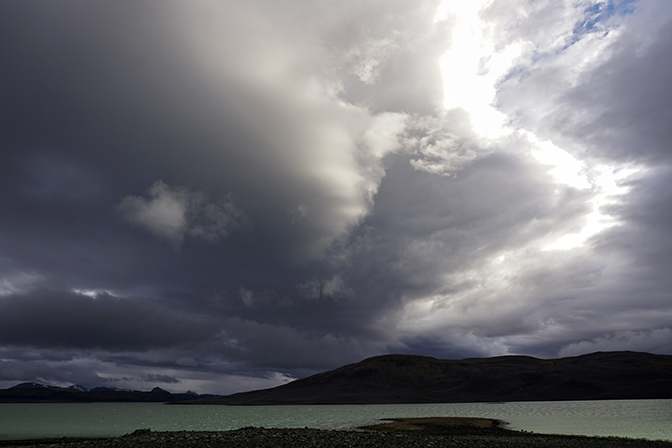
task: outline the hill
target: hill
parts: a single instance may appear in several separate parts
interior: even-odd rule
[[[187,404],[262,405],[315,404],[363,404],[530,401],[672,398],[672,356],[633,352],[599,352],[581,356],[546,360],[523,356],[509,356],[455,360],[445,360],[413,355],[387,355],[374,357],[330,371],[318,374],[274,388],[181,402]]]

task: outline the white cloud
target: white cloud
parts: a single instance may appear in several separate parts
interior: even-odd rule
[[[246,222],[246,217],[237,207],[230,196],[216,203],[207,202],[204,195],[199,192],[193,192],[184,187],[173,188],[161,181],[156,181],[148,191],[148,198],[136,196],[126,196],[117,207],[120,214],[129,222],[144,228],[158,237],[166,240],[177,248],[181,246],[187,236],[214,242],[226,236],[232,228]]]
[[[183,190],[174,190],[161,181],[157,181],[149,190],[149,199],[136,196],[126,196],[118,206],[118,209],[125,219],[132,223],[145,228],[157,236],[167,240],[177,247],[182,244],[187,225],[186,217],[188,202],[187,192]]]
[[[96,300],[100,296],[115,297],[119,296],[108,290],[102,289],[91,289],[73,288],[72,291],[77,294],[86,296]]]
[[[44,280],[42,276],[36,273],[30,272],[9,272],[5,271],[3,276],[0,279],[0,297],[14,295],[23,293],[31,289]]]
[[[383,113],[373,117],[370,127],[363,132],[363,139],[373,156],[379,159],[399,149],[401,145],[399,137],[404,130],[408,115],[401,113]]]
[[[432,116],[415,117],[409,121],[404,139],[404,145],[406,149],[413,152],[415,156],[410,162],[416,169],[436,174],[453,175],[493,151],[489,148],[474,141],[475,135],[470,127],[464,123],[456,124],[463,114],[458,111],[454,111]]]

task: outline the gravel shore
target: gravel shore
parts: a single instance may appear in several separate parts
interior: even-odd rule
[[[393,433],[374,431],[342,430],[241,428],[237,430],[217,432],[195,432],[191,431],[171,432],[157,432],[146,430],[139,430],[124,436],[106,439],[64,439],[12,441],[1,441],[0,447],[43,448],[215,448],[338,448],[353,447],[376,448],[424,448],[428,447],[475,448],[527,448],[537,447],[572,448],[672,448],[672,442],[632,439],[533,434],[510,431],[505,434],[442,435],[418,433]]]

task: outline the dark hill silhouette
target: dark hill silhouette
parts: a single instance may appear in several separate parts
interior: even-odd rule
[[[633,352],[600,352],[582,356],[546,360],[523,356],[510,356],[456,360],[441,360],[430,357],[411,355],[385,355],[366,359],[360,362],[298,380],[275,388],[241,393],[220,397],[191,400],[180,403],[201,404],[247,405],[414,403],[575,400],[672,398],[672,356]]]

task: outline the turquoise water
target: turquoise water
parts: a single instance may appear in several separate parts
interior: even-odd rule
[[[672,440],[672,400],[611,400],[600,401],[428,404],[382,405],[349,405],[265,406],[236,407],[230,406],[187,406],[139,403],[43,404],[0,404],[0,439],[76,436],[112,436],[124,434],[143,428],[159,431],[198,430],[229,430],[248,426],[296,428],[303,427],[330,429],[345,429],[376,422],[380,419],[394,417],[461,416],[496,418],[508,422],[510,428],[546,433],[615,436]]]

